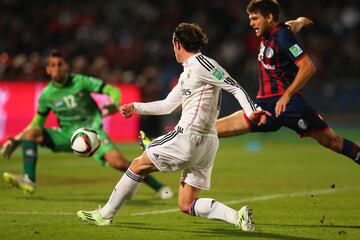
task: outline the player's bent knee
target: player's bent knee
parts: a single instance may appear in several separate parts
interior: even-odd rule
[[[333,136],[335,137],[331,137],[327,138],[320,142],[325,147],[337,152],[340,152],[342,148],[342,139],[338,136]]]
[[[178,205],[180,209],[180,211],[186,214],[190,214],[191,203],[183,202],[179,201]]]
[[[29,129],[24,132],[22,136],[22,140],[32,141],[36,141],[38,138],[43,136],[43,133],[41,129],[39,128],[31,128]]]
[[[150,161],[150,165],[146,160],[142,159],[142,157],[137,157],[139,158],[134,159],[131,163],[129,168],[133,173],[145,176],[146,175],[152,172],[154,172],[153,169],[154,167]]]
[[[136,171],[140,164],[140,158],[137,158],[135,159],[131,162],[130,167],[129,167],[131,171],[136,172]]]
[[[343,144],[342,138],[336,135],[332,141],[331,145],[331,149],[334,151],[339,152],[342,150]]]

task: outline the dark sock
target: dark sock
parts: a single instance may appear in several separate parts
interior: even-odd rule
[[[148,175],[144,178],[143,182],[149,186],[156,191],[158,191],[161,187],[165,186],[163,184],[159,182],[156,178],[150,175]]]
[[[345,139],[343,139],[343,148],[341,152],[343,155],[347,156],[352,159],[358,164],[360,164],[360,149],[358,145],[349,140]]]
[[[35,142],[31,141],[24,140],[22,141],[23,153],[23,166],[24,172],[29,178],[32,182],[35,182],[36,180],[36,172],[37,152],[37,145]]]

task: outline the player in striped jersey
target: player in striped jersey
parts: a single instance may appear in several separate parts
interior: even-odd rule
[[[198,198],[201,189],[209,190],[210,186],[210,181],[213,164],[218,147],[218,139],[215,127],[215,122],[218,116],[220,105],[220,90],[223,89],[233,94],[243,108],[248,119],[260,125],[266,122],[266,116],[264,111],[256,109],[252,101],[244,90],[216,61],[203,55],[200,50],[207,42],[207,36],[197,24],[181,23],[175,30],[173,36],[173,45],[176,59],[184,68],[176,85],[164,100],[146,103],[131,103],[121,107],[121,112],[124,117],[129,117],[134,113],[149,115],[158,115],[169,114],[179,106],[182,105],[182,114],[175,130],[152,141],[142,155],[133,161],[127,172],[117,184],[108,202],[103,208],[93,211],[79,211],[78,215],[82,220],[99,225],[110,225],[113,217],[126,200],[131,198],[146,174],[157,171],[170,172],[182,170],[181,182],[179,188],[178,204],[182,212],[192,215],[206,218],[222,220],[235,225],[245,231],[250,231],[255,228],[251,218],[251,211],[246,205],[237,211],[211,198]]]
[[[247,7],[251,26],[255,29],[256,35],[261,38],[258,59],[258,69],[259,89],[257,97],[257,104],[263,109],[268,111],[273,114],[264,125],[258,126],[249,121],[243,111],[239,111],[231,115],[217,121],[217,129],[219,137],[233,136],[250,132],[267,132],[276,131],[283,126],[287,127],[297,132],[301,137],[306,136],[310,136],[322,145],[338,153],[345,155],[360,165],[360,149],[358,145],[347,139],[340,137],[324,120],[317,111],[312,108],[305,100],[302,94],[301,90],[315,72],[314,64],[309,56],[296,40],[288,27],[279,21],[279,6],[276,0],[252,0]]]

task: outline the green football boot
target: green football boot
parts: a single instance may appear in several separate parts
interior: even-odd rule
[[[86,222],[100,226],[107,226],[112,224],[112,219],[106,219],[101,216],[99,210],[97,209],[98,210],[89,211],[85,211],[81,210],[77,212],[77,216],[83,221]]]
[[[139,132],[138,141],[139,145],[142,151],[145,151],[147,147],[151,142],[151,140],[146,136],[145,132],[141,131]]]
[[[3,173],[3,178],[5,182],[9,183],[12,187],[15,187],[20,189],[24,191],[23,192],[28,194],[32,194],[35,192],[36,184],[29,179],[27,175],[18,175],[6,172]]]
[[[252,219],[252,209],[250,209],[246,206],[244,206],[238,211],[238,215],[235,224],[236,227],[243,230],[244,231],[254,231],[255,227],[255,224]]]

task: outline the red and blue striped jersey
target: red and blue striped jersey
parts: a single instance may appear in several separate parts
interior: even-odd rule
[[[298,71],[298,68],[295,63],[300,60],[305,56],[305,52],[300,46],[294,37],[290,29],[284,24],[280,22],[267,37],[262,39],[260,46],[258,57],[258,72],[259,88],[257,98],[265,98],[282,95],[284,92],[293,81]]]

